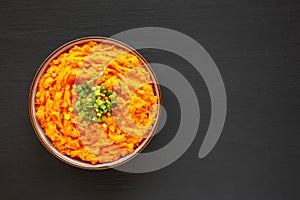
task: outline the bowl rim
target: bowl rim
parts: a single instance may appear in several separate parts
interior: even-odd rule
[[[31,84],[30,89],[28,106],[29,110],[30,120],[35,133],[45,148],[54,156],[63,162],[77,168],[93,170],[100,170],[104,169],[113,168],[123,164],[129,161],[135,157],[142,152],[149,143],[153,137],[157,129],[161,114],[162,101],[162,97],[160,88],[159,83],[155,74],[152,68],[145,58],[133,48],[122,42],[108,37],[98,36],[88,36],[69,41],[56,49],[47,57],[43,61],[36,72]],[[106,163],[94,164],[82,161],[78,159],[72,158],[70,156],[63,154],[54,147],[51,140],[45,135],[36,116],[35,104],[34,104],[37,88],[40,78],[48,67],[48,64],[59,55],[64,52],[65,52],[75,45],[86,43],[91,41],[100,42],[104,41],[107,43],[114,44],[118,47],[129,51],[133,53],[142,60],[143,64],[149,72],[153,81],[156,94],[158,97],[158,107],[156,117],[153,125],[147,136],[135,150],[131,153],[112,162]]]

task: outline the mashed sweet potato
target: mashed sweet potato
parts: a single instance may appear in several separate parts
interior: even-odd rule
[[[158,98],[154,88],[150,74],[143,66],[143,61],[135,54],[124,49],[108,43],[103,43],[92,41],[81,45],[75,45],[67,51],[61,54],[51,62],[39,81],[35,100],[36,114],[38,120],[46,136],[51,140],[53,144],[61,153],[80,160],[94,164],[112,162],[133,152],[147,136],[152,127],[158,110],[155,106],[158,102]],[[74,107],[79,98],[77,93],[75,87],[84,83],[84,81],[92,81],[96,85],[107,84],[107,89],[115,91],[117,95],[116,100],[119,106],[112,111],[112,115],[107,117],[104,121],[88,124],[83,127],[83,119]],[[93,79],[96,75],[97,79]]]

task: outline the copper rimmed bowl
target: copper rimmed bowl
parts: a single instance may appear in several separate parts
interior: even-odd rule
[[[39,139],[43,145],[49,152],[62,161],[70,165],[81,168],[86,169],[97,170],[110,168],[115,167],[128,161],[137,155],[145,148],[152,138],[157,128],[160,117],[161,111],[161,94],[159,85],[156,77],[151,67],[147,61],[136,51],[132,48],[121,42],[110,38],[94,36],[92,37],[87,37],[74,40],[63,45],[57,49],[46,58],[41,65],[36,73],[31,86],[29,97],[29,110],[31,122],[35,132]],[[96,163],[94,164],[63,153],[55,147],[52,140],[47,136],[46,136],[39,120],[36,113],[37,112],[36,105],[36,96],[38,89],[40,80],[48,68],[51,62],[58,57],[58,56],[67,52],[73,47],[82,45],[92,41],[98,43],[105,44],[130,52],[141,60],[142,64],[150,75],[155,95],[157,98],[157,110],[153,121],[151,127],[146,135],[136,148],[134,148],[134,151],[111,162]]]

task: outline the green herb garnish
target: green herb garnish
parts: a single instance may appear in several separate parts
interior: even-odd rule
[[[75,103],[74,108],[77,112],[80,118],[83,118],[82,126],[88,126],[92,122],[101,122],[105,121],[107,117],[112,116],[111,110],[112,106],[115,106],[115,101],[116,93],[111,90],[107,90],[108,84],[103,82],[100,86],[93,86],[90,84],[94,81],[90,80],[85,82],[81,85],[76,85],[75,90],[78,94],[78,101]],[[71,107],[67,109],[71,112],[74,110]]]

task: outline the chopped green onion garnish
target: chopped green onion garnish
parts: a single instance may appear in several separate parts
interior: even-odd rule
[[[88,84],[86,80],[82,85],[82,89],[83,87],[84,89],[88,87]]]
[[[98,78],[96,75],[94,78],[88,81],[86,81],[81,85],[77,85],[75,88],[78,93],[78,100],[74,106],[80,118],[84,119],[81,126],[88,126],[92,121],[97,122],[102,122],[106,120],[106,118],[112,116],[111,108],[115,102],[116,93],[111,90],[106,89],[108,85],[107,83],[103,83],[99,86],[92,86],[94,79]],[[71,112],[74,110],[71,107],[67,109]],[[64,116],[65,118],[69,118],[69,116]],[[100,75],[103,75],[103,73],[100,72]]]
[[[102,89],[104,89],[108,86],[107,85],[106,83],[102,83],[101,86]]]
[[[77,88],[75,88],[77,92],[80,92],[82,88],[79,84],[78,86],[75,87]]]
[[[85,98],[87,95],[83,89],[79,94],[80,97]]]
[[[100,105],[103,104],[102,100],[98,99],[95,101],[95,102],[98,107]]]
[[[88,84],[86,85],[91,85],[93,81],[91,80],[90,80],[86,82]]]
[[[70,114],[65,114],[64,117],[64,119],[69,120],[70,118]]]
[[[103,103],[101,106],[100,104],[100,108],[104,110],[106,107]]]
[[[100,93],[100,96],[105,97],[105,94],[104,93]]]

